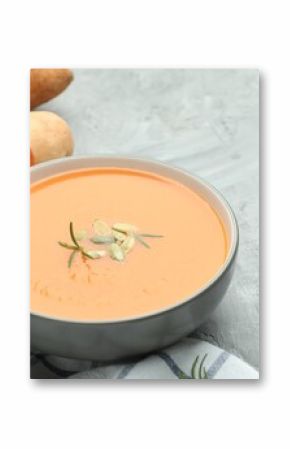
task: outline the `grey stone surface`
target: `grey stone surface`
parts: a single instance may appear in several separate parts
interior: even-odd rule
[[[126,154],[153,158],[178,166],[203,177],[219,189],[229,201],[237,215],[240,228],[240,249],[235,276],[224,300],[212,317],[197,331],[197,335],[235,354],[257,368],[259,364],[259,281],[258,277],[259,249],[258,234],[259,216],[259,76],[256,70],[161,70],[157,69],[111,70],[74,70],[75,80],[63,94],[37,109],[54,111],[67,120],[73,131],[75,143],[75,154]]]

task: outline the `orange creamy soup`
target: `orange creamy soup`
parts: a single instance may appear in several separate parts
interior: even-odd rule
[[[84,320],[107,320],[138,316],[156,311],[178,303],[205,285],[220,269],[227,255],[227,241],[223,225],[216,213],[200,196],[178,182],[148,172],[118,168],[95,168],[68,172],[54,176],[33,184],[31,188],[31,308],[33,312],[69,319]],[[112,258],[109,244],[95,244],[89,239],[96,234],[92,225],[98,218],[111,227],[116,223],[134,224],[137,228],[137,232],[159,234],[164,237],[141,237],[150,248],[134,238],[134,245],[121,262]],[[71,239],[69,223],[73,222],[74,236],[86,231],[86,238],[77,242],[86,251],[109,251],[109,255],[94,260],[76,251],[69,267],[68,262],[75,245]],[[72,246],[72,249],[61,246],[59,241]]]

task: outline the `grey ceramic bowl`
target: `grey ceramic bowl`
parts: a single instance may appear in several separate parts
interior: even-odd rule
[[[229,250],[227,258],[223,266],[209,282],[201,290],[193,292],[192,296],[183,299],[173,306],[153,313],[128,319],[124,319],[108,321],[81,321],[60,319],[31,312],[31,346],[33,350],[65,357],[102,361],[110,361],[150,352],[171,344],[191,332],[203,323],[219,304],[223,297],[232,277],[238,246],[238,226],[234,215],[229,205],[219,192],[203,180],[176,168],[154,161],[125,157],[105,156],[87,157],[83,156],[55,160],[37,165],[31,169],[31,183],[58,173],[76,169],[99,166],[127,167],[153,172],[171,178],[180,182],[201,195],[217,212],[223,221],[229,238]]]

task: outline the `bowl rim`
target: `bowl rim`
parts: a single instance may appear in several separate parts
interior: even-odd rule
[[[30,168],[30,173],[37,172],[40,168],[53,166],[73,160],[94,160],[105,159],[114,161],[119,160],[136,162],[147,163],[175,171],[182,175],[193,178],[198,183],[211,192],[224,208],[228,214],[230,222],[232,235],[228,252],[225,262],[223,264],[213,277],[192,295],[179,300],[176,304],[158,309],[154,312],[150,312],[145,314],[129,317],[104,320],[83,320],[66,318],[34,312],[30,310],[30,315],[36,317],[54,321],[82,325],[100,325],[117,324],[142,321],[162,315],[184,306],[189,302],[197,300],[200,295],[211,289],[230,268],[235,258],[238,249],[239,241],[239,230],[236,216],[232,208],[222,193],[207,181],[200,177],[170,163],[165,163],[155,159],[149,158],[141,158],[130,155],[106,154],[99,154],[97,155],[77,155],[55,159],[40,163]],[[143,170],[139,166],[136,170]],[[71,170],[78,170],[78,168],[71,168]]]

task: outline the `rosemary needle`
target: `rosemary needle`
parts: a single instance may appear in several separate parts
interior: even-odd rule
[[[157,234],[144,233],[140,233],[142,234],[138,234],[143,237],[156,238],[162,238],[165,236]]]
[[[72,252],[68,260],[68,268],[71,268],[72,263],[78,251],[79,250],[76,250],[72,251]]]
[[[139,234],[136,234],[134,235],[137,240],[144,246],[149,249],[150,249],[150,246],[146,243],[148,242],[145,242]]]
[[[78,243],[76,238],[74,234],[73,225],[72,221],[71,223],[70,221],[70,235],[72,240],[75,245],[79,248],[79,243]]]
[[[79,248],[79,247],[72,245],[66,243],[61,241],[58,241],[58,244],[63,247],[70,250],[78,250]]]

